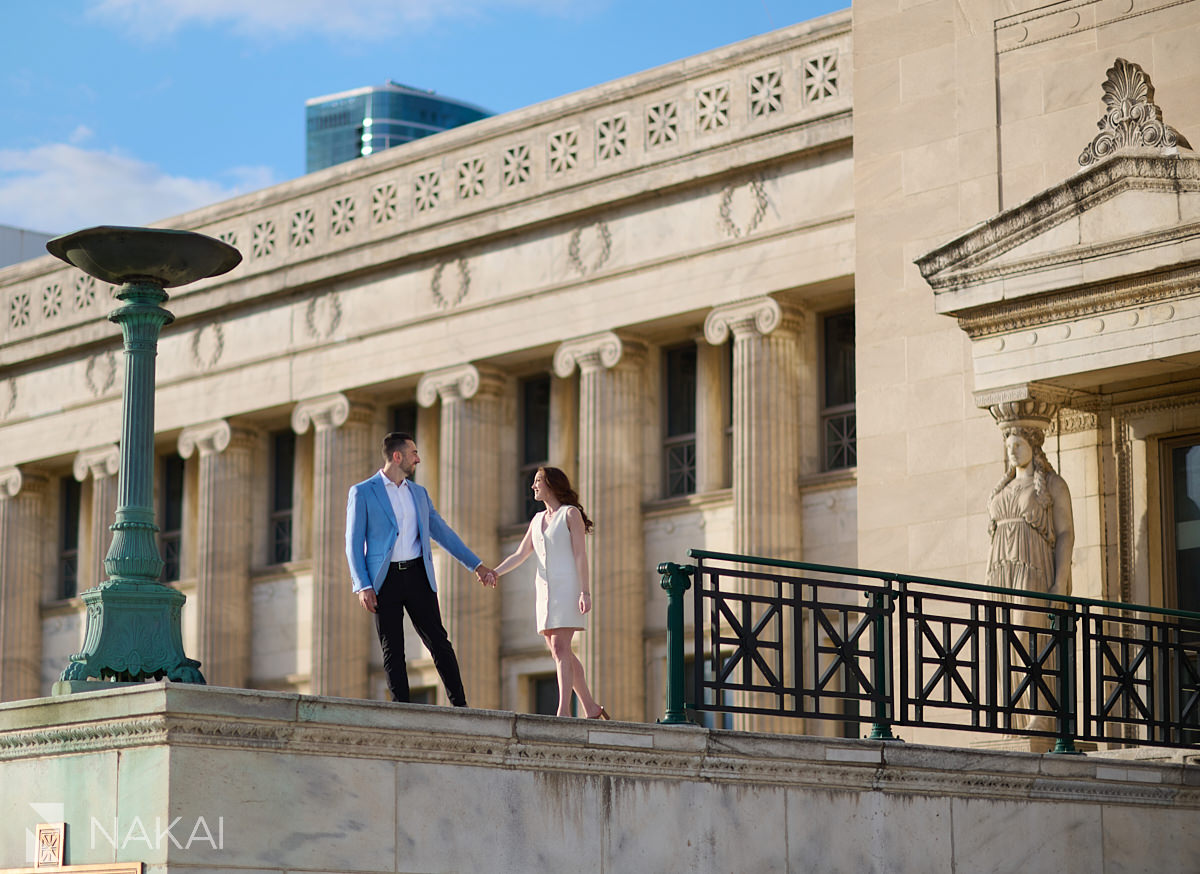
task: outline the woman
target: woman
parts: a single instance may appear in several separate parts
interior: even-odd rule
[[[994,489],[988,503],[992,541],[988,572],[988,585],[1044,593],[1069,594],[1071,561],[1074,540],[1073,521],[1069,490],[1065,482],[1051,467],[1042,449],[1044,434],[1039,428],[1011,427],[1004,430],[1006,461],[1005,475]]]
[[[586,683],[583,666],[572,651],[571,642],[575,632],[584,630],[583,616],[592,608],[584,537],[593,527],[565,473],[556,467],[541,467],[536,472],[532,486],[533,497],[544,504],[545,510],[535,515],[518,549],[495,568],[497,577],[513,570],[532,554],[536,554],[536,611],[538,630],[544,637],[556,663],[559,694],[557,716],[569,716],[572,691],[578,695],[587,718],[610,719],[605,709],[594,701]]]

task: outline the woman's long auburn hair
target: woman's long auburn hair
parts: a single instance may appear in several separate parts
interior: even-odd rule
[[[546,484],[554,494],[557,500],[563,505],[573,506],[579,510],[584,524],[585,533],[591,533],[595,523],[587,516],[580,503],[578,495],[571,485],[568,477],[560,468],[548,466],[542,466],[537,469],[543,474]]]

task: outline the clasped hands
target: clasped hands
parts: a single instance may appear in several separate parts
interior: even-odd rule
[[[496,587],[498,582],[498,578],[494,570],[482,564],[481,564],[474,570],[477,577],[483,586],[488,587]]]

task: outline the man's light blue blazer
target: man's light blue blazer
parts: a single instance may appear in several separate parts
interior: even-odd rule
[[[348,496],[346,531],[346,552],[355,593],[372,586],[377,594],[385,579],[390,558],[399,533],[399,528],[383,483],[378,473],[350,488]],[[470,550],[435,510],[426,489],[410,480],[408,484],[417,511],[419,542],[428,580],[433,591],[437,591],[432,556],[431,541],[435,541],[468,569],[474,570],[482,561]]]

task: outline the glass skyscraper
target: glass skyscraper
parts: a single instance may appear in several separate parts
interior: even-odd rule
[[[314,172],[362,156],[490,116],[490,112],[468,103],[388,81],[386,85],[361,88],[306,100],[306,172]]]

